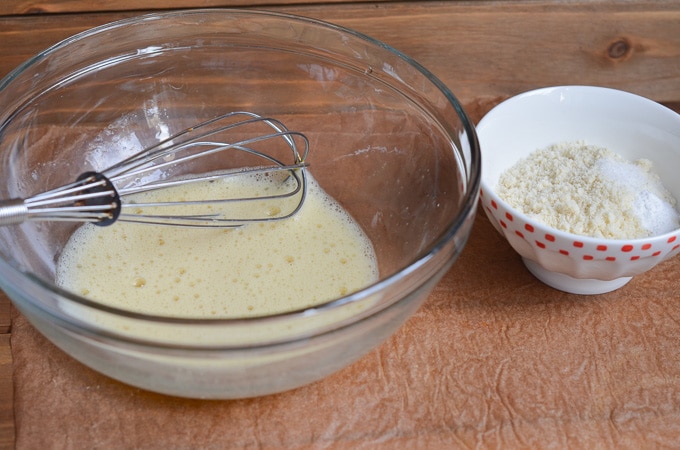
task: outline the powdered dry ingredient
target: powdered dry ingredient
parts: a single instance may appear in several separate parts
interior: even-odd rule
[[[630,162],[608,149],[577,142],[557,144],[534,152],[503,173],[499,179],[498,195],[510,205],[523,213],[559,230],[581,235],[614,239],[627,239],[647,237],[665,233],[680,228],[680,214],[677,209],[677,201],[652,171],[652,163],[644,159]]]

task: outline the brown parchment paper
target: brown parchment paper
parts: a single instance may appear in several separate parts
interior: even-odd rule
[[[568,295],[544,286],[529,274],[518,257],[480,213],[465,252],[419,311],[385,343],[353,365],[317,383],[277,395],[239,401],[194,401],[153,394],[118,383],[80,365],[47,342],[16,312],[13,318],[12,347],[14,361],[16,444],[18,449],[115,448],[163,449],[214,448],[593,448],[680,448],[680,257],[670,260],[613,293],[595,296]]]

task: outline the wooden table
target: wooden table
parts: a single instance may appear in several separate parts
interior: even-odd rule
[[[640,94],[680,110],[680,1],[509,1],[363,2],[327,1],[322,4],[304,0],[289,5],[286,0],[271,0],[263,4],[250,0],[126,0],[94,2],[79,0],[6,0],[0,3],[0,77],[35,53],[68,36],[96,25],[162,8],[233,7],[253,6],[320,18],[361,31],[385,42],[413,57],[440,77],[456,94],[474,119],[478,119],[492,106],[501,100],[522,91],[543,86],[565,84],[585,84],[609,86]],[[13,380],[11,307],[7,298],[0,292],[0,448],[12,448],[22,430],[14,427],[14,385],[24,380]],[[434,305],[444,300],[456,283],[451,274],[434,294]],[[562,298],[529,277],[525,287]],[[680,299],[680,291],[671,285],[662,290],[670,301]],[[460,259],[463,267],[452,269],[467,273],[475,261],[472,257]],[[470,326],[469,332],[485,327],[484,322],[471,323],[459,322],[460,327]],[[476,234],[488,231],[484,218],[478,218]],[[504,254],[521,274],[519,263],[506,248]],[[658,275],[667,283],[675,283],[667,268]],[[620,442],[590,442],[600,447],[617,446]],[[644,282],[653,285],[655,280],[652,273]],[[680,378],[669,382],[680,390]],[[674,400],[675,412],[680,412],[680,400]],[[490,287],[487,296],[496,295]]]

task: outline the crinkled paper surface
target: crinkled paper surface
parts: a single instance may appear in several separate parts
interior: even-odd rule
[[[613,293],[596,296],[567,295],[544,286],[529,274],[516,254],[479,213],[470,240],[461,257],[420,310],[389,340],[354,364],[315,384],[277,395],[238,401],[195,401],[152,394],[115,382],[77,363],[45,340],[16,312],[13,320],[12,347],[14,361],[16,444],[19,449],[56,448],[223,448],[246,447],[269,448],[618,448],[680,448],[680,256],[666,262]]]

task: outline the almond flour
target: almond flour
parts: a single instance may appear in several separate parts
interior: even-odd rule
[[[647,237],[665,233],[680,228],[680,214],[676,208],[677,201],[663,185],[657,175],[652,172],[652,165],[649,160],[641,159],[631,163],[609,149],[577,142],[559,144],[535,151],[502,174],[497,189],[498,195],[515,209],[558,230],[580,235],[613,239],[630,239]]]

